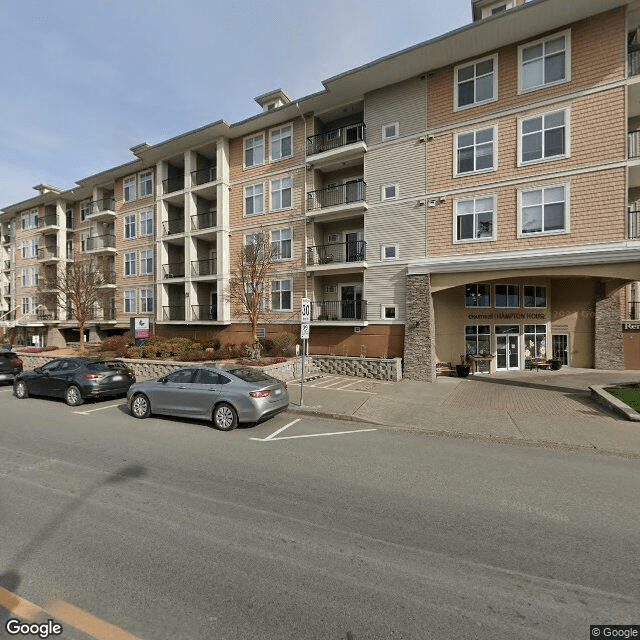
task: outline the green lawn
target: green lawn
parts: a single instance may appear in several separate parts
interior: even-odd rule
[[[626,388],[606,388],[605,390],[635,410],[640,412],[640,389]]]

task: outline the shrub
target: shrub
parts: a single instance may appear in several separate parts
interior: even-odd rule
[[[127,353],[128,348],[131,343],[129,336],[125,335],[113,335],[103,340],[99,347],[99,351],[103,353],[106,352],[112,352],[115,357],[124,357]]]
[[[272,338],[273,345],[272,350],[275,355],[284,356],[291,356],[295,355],[295,346],[297,341],[295,335],[287,332],[287,333],[278,334]]]
[[[126,356],[129,358],[138,359],[142,357],[142,349],[141,347],[133,346],[129,346],[127,350]]]
[[[198,351],[191,351],[186,353],[181,357],[182,361],[188,362],[209,361],[214,359],[214,352],[209,352],[202,350]]]

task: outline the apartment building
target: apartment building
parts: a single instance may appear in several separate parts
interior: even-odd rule
[[[237,344],[251,340],[245,315],[229,301],[228,288],[239,250],[263,233],[279,251],[264,296],[263,336],[298,331],[300,297],[312,298],[311,353],[403,357],[405,376],[432,381],[437,361],[457,362],[461,354],[475,356],[478,367],[496,371],[521,370],[530,358],[555,356],[571,367],[640,368],[639,274],[640,242],[640,8],[638,0],[472,0],[472,24],[324,81],[324,91],[295,100],[279,89],[256,97],[260,109],[254,117],[231,125],[221,120],[157,144],[133,146],[134,161],[81,180],[67,191],[39,184],[37,197],[6,207],[1,214],[2,318],[26,341],[53,343],[71,339],[75,326],[66,309],[48,309],[35,293],[37,271],[89,252],[113,275],[89,329],[93,339],[126,329],[132,317],[148,317],[159,335],[220,336],[223,342]]]

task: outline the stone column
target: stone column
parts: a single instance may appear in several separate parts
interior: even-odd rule
[[[404,360],[403,377],[408,379],[435,382],[435,329],[434,312],[430,284],[430,275],[407,275],[405,332],[404,347]]]
[[[620,285],[616,284],[616,288],[603,282],[598,285],[596,292],[594,338],[595,356],[594,365],[596,369],[615,370],[624,370],[624,354],[621,315]]]

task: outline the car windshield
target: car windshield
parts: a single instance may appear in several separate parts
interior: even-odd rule
[[[259,370],[246,368],[238,368],[236,369],[228,369],[229,373],[230,373],[244,381],[251,382],[264,382],[268,381],[273,382],[275,379],[270,376]]]

